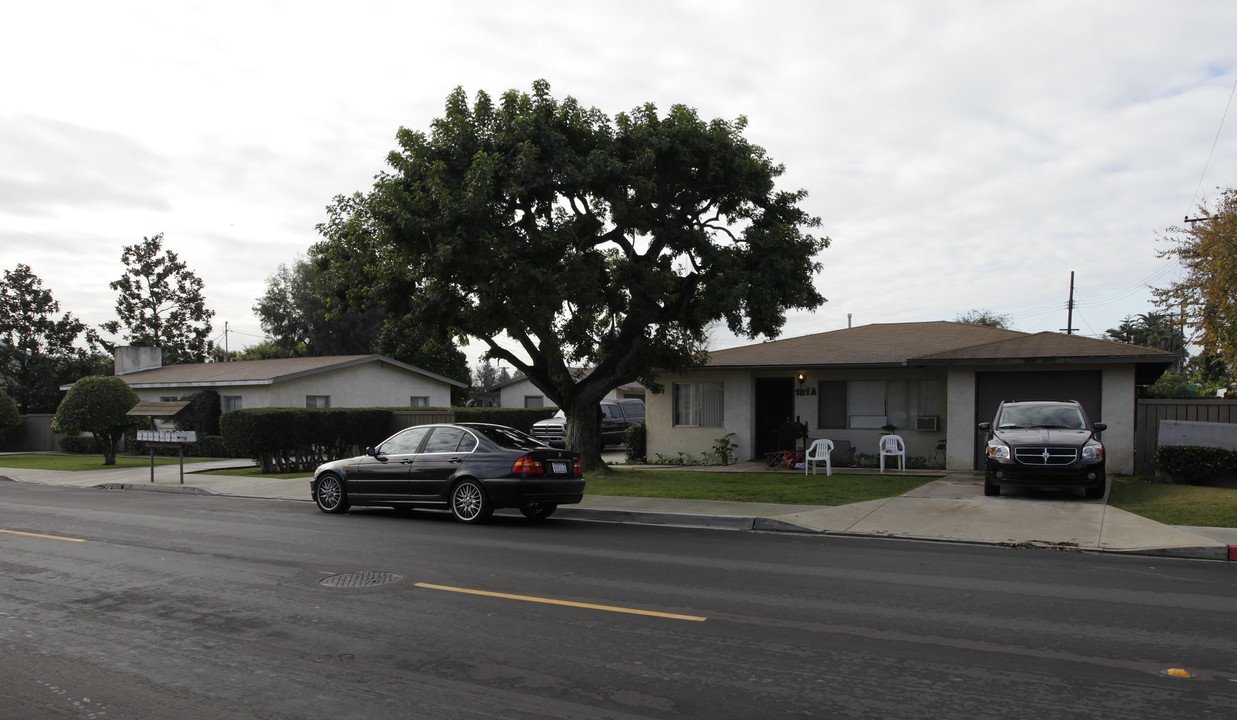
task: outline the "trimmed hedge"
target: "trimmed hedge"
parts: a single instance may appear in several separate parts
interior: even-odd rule
[[[258,408],[224,412],[220,419],[220,426],[225,445],[235,456],[252,458],[261,465],[263,472],[309,472],[321,463],[355,454],[363,447],[385,437],[390,411],[385,409],[339,408]]]
[[[1214,485],[1231,483],[1237,475],[1237,451],[1209,447],[1187,446],[1158,446],[1155,456],[1157,473],[1163,473],[1169,475],[1175,483],[1197,485]]]

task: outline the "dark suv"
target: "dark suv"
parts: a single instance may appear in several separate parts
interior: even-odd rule
[[[1106,488],[1104,449],[1097,434],[1107,428],[1104,423],[1090,423],[1080,403],[1073,401],[1031,401],[1027,402],[1001,402],[993,421],[981,423],[977,427],[987,435],[984,493],[989,496],[1000,495],[1000,486],[1063,487],[1083,487],[1087,498],[1103,498]]]

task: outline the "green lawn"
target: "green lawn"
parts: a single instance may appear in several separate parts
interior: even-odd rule
[[[1113,478],[1108,504],[1161,523],[1176,525],[1237,528],[1237,489],[1152,483],[1136,478]]]
[[[107,469],[118,469],[150,466],[150,456],[117,456],[115,465],[103,465],[103,455],[69,454],[50,454],[30,453],[28,454],[0,455],[0,467],[65,471],[81,471]],[[180,459],[160,456],[155,459],[155,465],[178,464]],[[206,461],[199,458],[185,458],[185,464]]]
[[[586,474],[586,493],[590,495],[624,496],[833,506],[897,496],[931,481],[933,477],[865,474],[806,475],[801,472],[765,472],[743,473],[647,469],[626,469],[612,468],[604,474]]]

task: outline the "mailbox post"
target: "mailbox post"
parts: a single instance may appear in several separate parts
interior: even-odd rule
[[[154,447],[177,447],[179,451],[180,477],[180,484],[183,484],[184,470],[184,445],[196,442],[196,431],[174,431],[138,430],[136,439],[151,446],[151,482],[154,483],[155,461]]]

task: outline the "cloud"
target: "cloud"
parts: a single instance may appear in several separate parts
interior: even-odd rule
[[[166,197],[150,193],[149,188],[166,181],[166,167],[159,156],[132,138],[59,120],[22,115],[0,115],[0,212],[23,216],[52,216],[65,211],[136,208],[161,211],[171,207]]]

